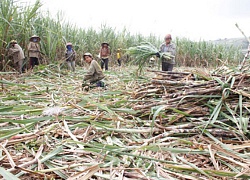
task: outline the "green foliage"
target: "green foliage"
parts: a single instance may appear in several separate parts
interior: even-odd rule
[[[212,42],[203,41],[201,40],[197,42],[191,41],[189,39],[183,38],[176,38],[177,51],[177,55],[176,60],[178,65],[181,66],[202,67],[215,67],[219,66],[223,64],[229,64],[231,65],[237,63],[240,58],[241,60],[243,56],[240,51],[240,47],[236,47],[232,45],[229,46],[225,44],[216,44]]]
[[[124,51],[130,47],[137,46],[143,42],[147,42],[158,48],[163,40],[153,34],[146,36],[139,34],[132,34],[124,27],[122,31],[117,31],[116,29],[103,23],[98,31],[92,28],[84,29],[76,26],[64,18],[63,13],[58,12],[56,16],[52,18],[51,12],[42,12],[41,10],[42,3],[38,0],[31,4],[22,5],[19,1],[9,0],[2,0],[0,4],[0,39],[1,43],[0,48],[0,52],[4,55],[0,57],[0,69],[6,71],[12,64],[10,63],[5,50],[8,45],[8,42],[12,39],[16,39],[24,50],[27,57],[27,52],[26,48],[30,37],[35,34],[41,37],[41,48],[43,53],[45,53],[44,62],[49,63],[51,62],[64,60],[65,43],[72,42],[78,56],[77,58],[79,63],[83,53],[90,52],[97,58],[101,43],[105,41],[109,43],[111,48],[111,59],[115,59],[116,51],[120,47],[125,62],[131,61],[131,57]],[[224,63],[237,63],[242,57],[239,48],[235,48],[234,46],[227,46],[210,42],[201,41],[197,42],[190,41],[189,39],[177,37],[174,41],[177,46],[177,50],[176,61],[178,66],[193,66],[197,67],[204,66],[218,66]]]

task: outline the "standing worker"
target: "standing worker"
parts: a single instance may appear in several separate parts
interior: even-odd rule
[[[22,72],[23,62],[25,58],[24,53],[21,47],[18,45],[16,40],[11,40],[10,45],[8,52],[8,55],[13,57],[15,69],[19,72],[20,75]]]
[[[108,69],[108,67],[109,57],[111,53],[110,51],[109,44],[107,42],[103,42],[101,45],[100,53],[101,63],[101,67],[102,71],[105,65],[105,71],[109,70]]]
[[[65,55],[67,66],[68,64],[68,69],[72,71],[73,73],[75,70],[75,60],[76,54],[74,49],[73,48],[72,43],[68,42],[66,45],[66,50]]]
[[[34,35],[28,40],[30,41],[28,45],[28,54],[30,61],[30,65],[31,69],[33,69],[35,65],[39,65],[39,61],[41,50],[40,52],[40,47],[39,43],[41,39],[40,38],[39,36],[35,35]]]
[[[116,58],[117,56],[117,61],[119,66],[121,66],[121,52],[120,48],[118,48],[117,52],[116,56],[117,54]]]
[[[176,54],[176,46],[173,42],[172,44],[172,39],[171,34],[167,34],[164,39],[165,41],[165,43],[161,44],[160,49],[159,51],[162,52],[168,52],[172,55],[175,56]],[[162,58],[162,71],[172,71],[173,69],[173,67],[175,63],[175,57],[170,58],[172,59],[167,59],[163,57]],[[157,57],[160,57],[159,53],[158,52]]]

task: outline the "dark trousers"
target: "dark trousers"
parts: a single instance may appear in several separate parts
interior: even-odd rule
[[[172,71],[173,69],[174,64],[171,64],[167,62],[162,62],[162,71]]]
[[[105,70],[108,70],[108,63],[109,59],[107,57],[106,59],[102,59],[101,62],[101,69],[103,69],[104,68],[104,64],[105,66]]]
[[[118,65],[121,66],[121,59],[116,60],[118,61]]]
[[[39,63],[38,58],[34,57],[30,57],[30,68],[33,69],[35,65],[39,65]]]

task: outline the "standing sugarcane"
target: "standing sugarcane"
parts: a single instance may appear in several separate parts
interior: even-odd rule
[[[246,39],[248,41],[249,45],[248,44],[248,49],[240,66],[239,70],[243,70],[241,69],[243,68],[246,61],[246,59],[248,59],[250,52],[250,38],[247,38],[247,37],[244,32],[240,29],[237,23],[235,24],[236,26],[240,31]]]

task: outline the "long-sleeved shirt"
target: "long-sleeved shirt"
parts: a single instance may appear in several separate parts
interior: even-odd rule
[[[106,59],[109,58],[110,54],[110,50],[109,47],[101,47],[100,52],[100,56],[102,59]]]
[[[17,44],[14,44],[16,45],[10,47],[9,50],[9,56],[13,56],[14,63],[18,62],[19,61],[24,59],[25,58],[24,53],[21,47]]]
[[[176,54],[176,45],[173,43],[168,44],[164,43],[162,44],[161,44],[160,48],[160,52],[167,52],[171,53],[171,55],[175,56]],[[162,61],[166,61],[170,63],[171,64],[175,64],[175,57],[173,57],[173,58],[169,60],[167,59],[162,59]]]
[[[89,80],[91,83],[94,82],[98,81],[104,78],[105,77],[101,68],[99,64],[98,64],[96,60],[92,60],[91,62],[88,70],[84,77],[83,81],[84,79],[84,81]]]
[[[74,50],[72,49],[71,51],[67,50],[65,52],[66,61],[75,61],[76,54]]]
[[[34,42],[30,42],[28,45],[28,51],[29,57],[34,57],[39,58],[40,52],[40,48],[39,44]]]

